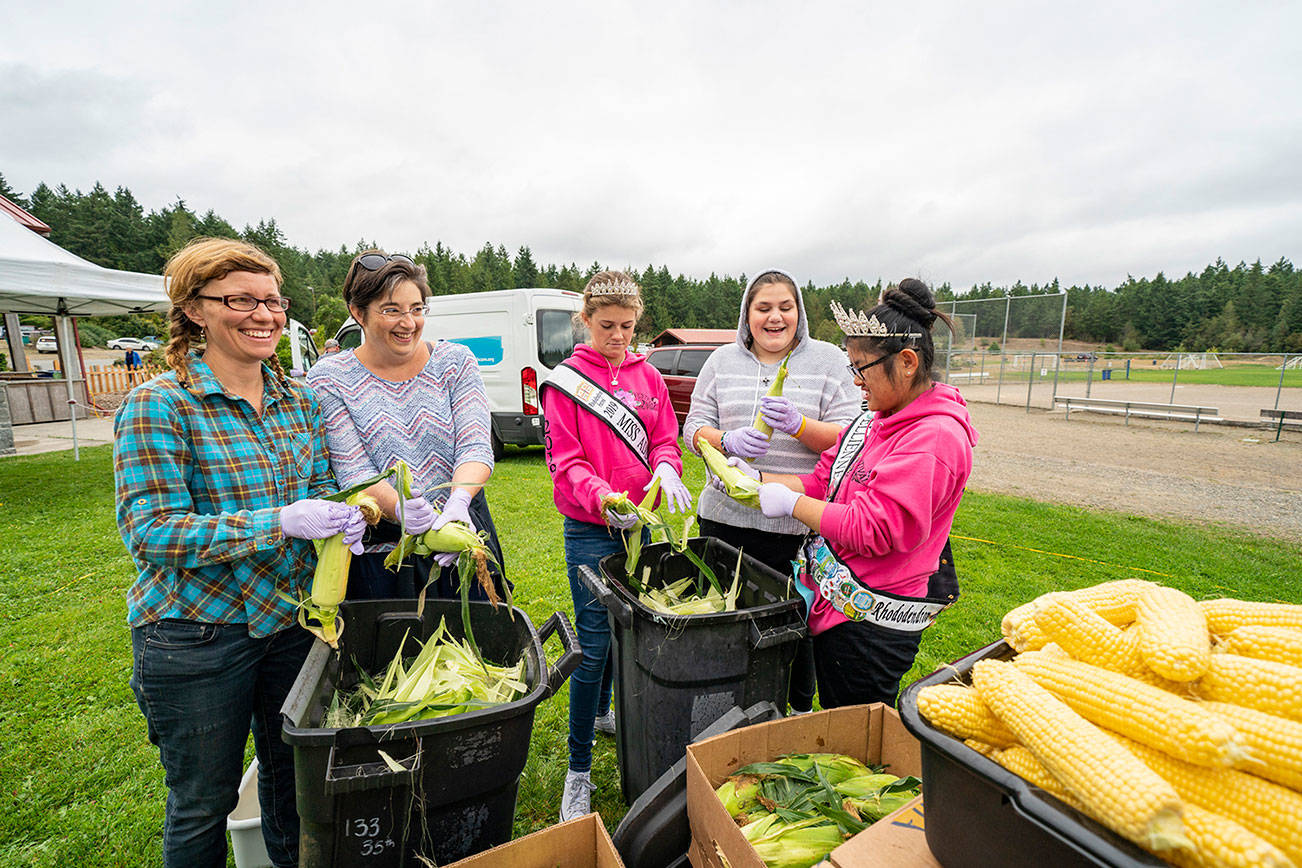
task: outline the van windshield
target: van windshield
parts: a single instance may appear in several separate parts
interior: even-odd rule
[[[579,329],[572,324],[573,311],[552,309],[538,309],[536,316],[539,361],[549,369],[553,368],[569,356],[580,339]]]

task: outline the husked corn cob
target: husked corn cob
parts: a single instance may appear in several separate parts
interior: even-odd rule
[[[1228,818],[1277,847],[1293,862],[1302,862],[1302,794],[1241,771],[1200,767],[1176,759],[1162,752],[1121,737],[1120,742],[1154,771],[1173,785],[1181,798],[1190,803]]]
[[[1295,666],[1302,666],[1302,630],[1283,627],[1255,625],[1245,625],[1236,628],[1219,637],[1213,651],[1271,660]]]
[[[1239,705],[1219,702],[1203,702],[1203,707],[1220,716],[1235,728],[1251,759],[1239,766],[1243,770],[1302,793],[1302,722],[1289,720]],[[1302,829],[1302,815],[1297,815],[1296,821]]]
[[[1195,689],[1204,699],[1235,704],[1257,709],[1276,716],[1302,722],[1302,668],[1281,663],[1230,654],[1214,654],[1206,673],[1196,684]]]
[[[1006,747],[1016,743],[1016,738],[990,710],[974,689],[962,685],[944,684],[927,686],[918,691],[917,704],[919,712],[935,727],[948,734],[961,739],[972,738],[999,747]]]
[[[1010,663],[988,659],[977,662],[972,670],[973,683],[991,710],[1070,792],[1080,799],[1093,815],[1126,838],[1161,852],[1193,846],[1183,832],[1181,801],[1172,787],[1126,750]]]
[[[1091,723],[1124,735],[1189,762],[1211,767],[1229,767],[1246,755],[1234,728],[1217,715],[1195,703],[1133,678],[1076,660],[1051,658],[1036,651],[1018,656],[1014,662],[1017,667]]]
[[[1178,684],[1169,681],[1156,674],[1145,665],[1140,654],[1140,633],[1133,625],[1124,629],[1111,623],[1076,599],[1067,595],[1049,594],[1041,597],[1035,613],[1036,621],[1048,638],[1073,658],[1138,679],[1165,689],[1182,689]]]
[[[1173,864],[1187,868],[1254,868],[1295,868],[1294,864],[1283,850],[1249,829],[1196,803],[1184,804],[1184,825],[1193,848],[1185,850],[1150,851]],[[1066,789],[1029,750],[1021,746],[1015,746],[999,752],[995,758],[1005,768],[1078,810],[1107,825],[1106,819],[1099,817]]]
[[[1196,601],[1185,593],[1173,588],[1154,586],[1139,594],[1136,603],[1136,619],[1135,628],[1138,632],[1140,657],[1147,666],[1160,676],[1179,682],[1194,681],[1206,671],[1211,654],[1210,636],[1205,615]]]
[[[1135,579],[1126,579],[1107,582],[1073,591],[1059,592],[1079,601],[1105,619],[1118,626],[1124,625],[1134,620],[1134,602],[1139,591],[1154,584],[1145,580]],[[1036,605],[1042,597],[1008,611],[1001,623],[1001,633],[1015,651],[1037,650],[1049,641],[1037,624],[1034,617]]]
[[[1227,633],[1237,627],[1247,625],[1276,626],[1302,630],[1302,605],[1245,601],[1227,598],[1200,601],[1207,618],[1210,631],[1215,634]]]
[[[999,752],[1000,748],[985,742],[972,738],[968,738],[963,740],[966,746],[986,757],[994,758]]]

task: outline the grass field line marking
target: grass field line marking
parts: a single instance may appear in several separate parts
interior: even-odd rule
[[[1178,578],[1177,576],[1153,570],[1131,566],[1118,564],[1075,555],[1052,552],[1031,547],[977,538],[951,534],[951,538],[1008,547],[1068,559],[1073,559],[1103,565],[1152,574],[1169,578]]]

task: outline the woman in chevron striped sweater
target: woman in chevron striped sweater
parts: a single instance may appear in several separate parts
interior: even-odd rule
[[[489,407],[478,365],[471,351],[457,343],[423,341],[424,304],[430,293],[424,268],[404,255],[369,251],[353,259],[342,293],[353,317],[363,327],[364,341],[358,348],[325,356],[309,371],[308,382],[316,390],[326,422],[332,468],[342,489],[374,476],[402,459],[412,468],[414,495],[401,505],[408,532],[421,533],[456,519],[488,533],[490,549],[501,565],[502,553],[482,489],[493,469]],[[365,539],[366,554],[354,559],[347,592],[350,600],[413,595],[428,582],[432,596],[453,597],[459,595],[454,553],[414,558],[412,573],[385,571],[382,561],[398,540],[399,492],[385,481],[371,487],[387,519]],[[483,589],[472,583],[471,598],[484,599]],[[499,570],[491,569],[498,585],[505,581]]]

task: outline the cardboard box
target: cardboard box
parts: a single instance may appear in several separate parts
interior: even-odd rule
[[[893,708],[878,704],[851,706],[747,727],[687,746],[687,799],[692,841],[688,856],[694,868],[761,868],[765,866],[716,797],[715,789],[731,774],[744,765],[794,753],[834,752],[852,756],[866,763],[887,766],[891,774],[920,776],[920,747],[916,739],[906,731]],[[870,865],[911,866],[938,866],[925,843],[920,798],[881,820],[837,848],[830,857],[839,868],[859,868]]]
[[[623,868],[623,863],[599,815],[594,813],[580,818],[549,827],[453,863],[445,868],[558,868]]]

